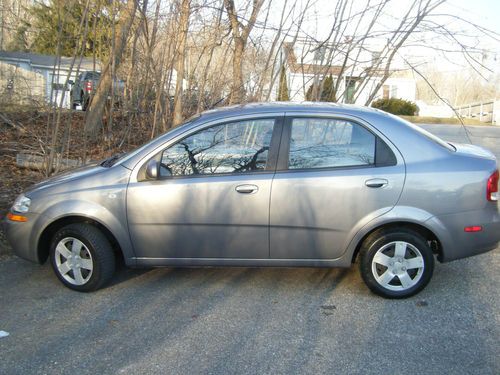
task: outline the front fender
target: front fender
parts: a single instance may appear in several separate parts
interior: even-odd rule
[[[109,231],[116,239],[120,247],[127,265],[133,265],[129,263],[135,256],[127,228],[126,216],[119,217],[105,207],[90,201],[74,200],[65,201],[59,202],[49,207],[40,214],[33,226],[30,239],[30,247],[37,250],[42,233],[52,224],[57,221],[65,218],[78,217],[86,218],[99,223]]]

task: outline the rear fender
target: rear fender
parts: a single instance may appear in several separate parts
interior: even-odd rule
[[[425,228],[434,234],[442,244],[444,240],[447,244],[450,239],[448,234],[444,227],[437,228],[433,226],[429,228],[429,223],[428,221],[433,215],[428,212],[415,207],[405,206],[395,206],[392,210],[377,216],[372,214],[361,220],[357,226],[351,231],[352,236],[344,256],[345,261],[349,261],[350,262],[359,245],[366,235],[376,229],[393,223],[400,222],[415,224]]]

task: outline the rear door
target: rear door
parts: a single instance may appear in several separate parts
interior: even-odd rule
[[[298,114],[288,116],[285,121],[277,171],[272,185],[270,219],[270,256],[275,259],[334,259],[340,257],[344,252],[352,235],[366,222],[390,210],[397,202],[403,187],[405,175],[404,162],[394,146],[389,146],[388,140],[367,124],[354,118],[327,116],[306,116]]]

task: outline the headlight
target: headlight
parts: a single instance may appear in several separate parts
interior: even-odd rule
[[[16,199],[12,207],[12,210],[16,212],[23,213],[28,213],[31,202],[31,199],[21,194]]]

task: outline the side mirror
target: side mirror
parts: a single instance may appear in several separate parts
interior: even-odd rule
[[[154,180],[158,179],[158,170],[159,164],[157,160],[153,159],[152,159],[147,163],[146,168],[146,176],[148,179],[152,179]]]

